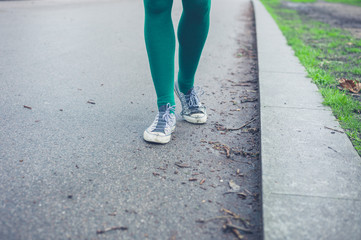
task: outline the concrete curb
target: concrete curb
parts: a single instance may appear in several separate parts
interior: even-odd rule
[[[361,179],[361,160],[347,136],[340,127],[330,109],[322,105],[323,100],[317,88],[306,75],[305,69],[298,61],[275,22],[266,10],[259,0],[252,0],[255,11],[259,68],[261,133],[262,180],[264,239],[361,239],[361,187],[359,183]]]

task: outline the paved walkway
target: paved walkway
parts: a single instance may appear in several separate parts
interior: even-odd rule
[[[322,105],[322,98],[317,88],[306,75],[304,68],[300,64],[276,24],[259,0],[254,0],[257,34],[261,111],[262,165],[264,233],[265,239],[361,239],[361,160],[345,133],[340,133],[341,129],[329,108]]]
[[[229,128],[239,127],[253,118],[257,119],[248,126],[254,129],[258,127],[258,110],[255,102],[240,103],[240,97],[257,98],[255,87],[240,86],[241,81],[248,83],[255,81],[254,67],[255,61],[237,56],[241,48],[253,43],[249,27],[253,22],[250,0],[219,0],[213,2],[211,28],[197,74],[197,83],[206,91],[202,98],[209,108],[209,122],[203,126],[189,124],[179,120],[172,141],[165,146],[144,143],[142,136],[143,131],[154,120],[156,107],[155,93],[149,70],[143,35],[143,1],[129,0],[85,0],[79,1],[43,0],[39,1],[4,1],[0,2],[0,193],[0,240],[83,239],[155,239],[195,239],[202,240],[217,239],[234,240],[234,233],[222,231],[223,219],[201,223],[199,219],[210,219],[225,213],[220,210],[225,208],[249,220],[253,233],[247,235],[248,239],[259,239],[261,234],[260,187],[258,148],[259,131],[217,131],[215,124],[219,123]],[[244,200],[236,194],[227,194],[230,179],[240,186],[247,196]],[[173,17],[177,23],[181,12],[181,1],[174,1]],[[226,158],[221,143],[239,152]],[[124,227],[101,234],[96,232],[113,227]],[[247,151],[247,157],[242,156],[241,150]],[[242,224],[232,219],[233,224]]]

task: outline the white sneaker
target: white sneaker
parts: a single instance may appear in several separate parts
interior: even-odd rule
[[[171,133],[174,132],[176,123],[176,117],[174,113],[175,109],[175,106],[170,106],[169,102],[167,105],[163,105],[159,107],[159,111],[153,123],[144,132],[143,136],[145,141],[149,142],[158,143],[164,144],[169,142],[171,139]]]
[[[202,95],[203,91],[199,87],[195,88],[193,87],[189,90],[187,94],[183,94],[179,89],[177,81],[175,84],[175,90],[176,94],[180,100],[182,105],[182,110],[180,114],[185,120],[191,123],[198,124],[202,124],[206,122],[207,118],[206,107],[202,105],[199,99],[198,95]]]

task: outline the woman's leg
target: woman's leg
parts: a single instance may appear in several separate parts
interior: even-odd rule
[[[158,107],[169,103],[171,106],[175,105],[173,89],[174,89],[174,65],[175,43],[175,37],[173,25],[171,17],[171,11],[173,3],[173,0],[144,0],[145,16],[145,23],[144,32],[147,52],[152,76],[157,96],[157,101]]]
[[[179,51],[179,64],[178,83],[180,91],[185,94],[193,87],[195,74],[204,45],[208,34],[211,2],[211,0],[182,0],[183,6],[183,14],[182,14],[178,29]]]
[[[175,105],[173,89],[174,89],[174,65],[175,43],[175,35],[171,15],[173,0],[144,0],[145,16],[145,25],[144,32],[146,45],[149,61],[152,77],[157,95],[158,113],[153,123],[144,131],[143,136],[146,141],[158,143],[168,143],[171,139],[171,133],[174,131],[176,122],[174,105]]]

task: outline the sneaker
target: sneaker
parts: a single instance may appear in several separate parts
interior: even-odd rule
[[[159,111],[153,123],[144,132],[143,136],[145,141],[156,143],[160,143],[164,144],[169,142],[171,139],[171,134],[175,129],[176,121],[176,117],[174,113],[173,113],[175,110],[175,106],[170,106],[170,104],[166,104],[168,105],[163,105],[159,107]]]
[[[206,107],[202,105],[199,99],[198,95],[202,95],[203,91],[199,87],[195,88],[193,87],[189,90],[187,94],[183,94],[179,89],[177,81],[175,84],[175,90],[176,94],[180,100],[182,105],[182,110],[180,114],[185,120],[191,123],[198,124],[202,124],[206,122],[207,118]]]

